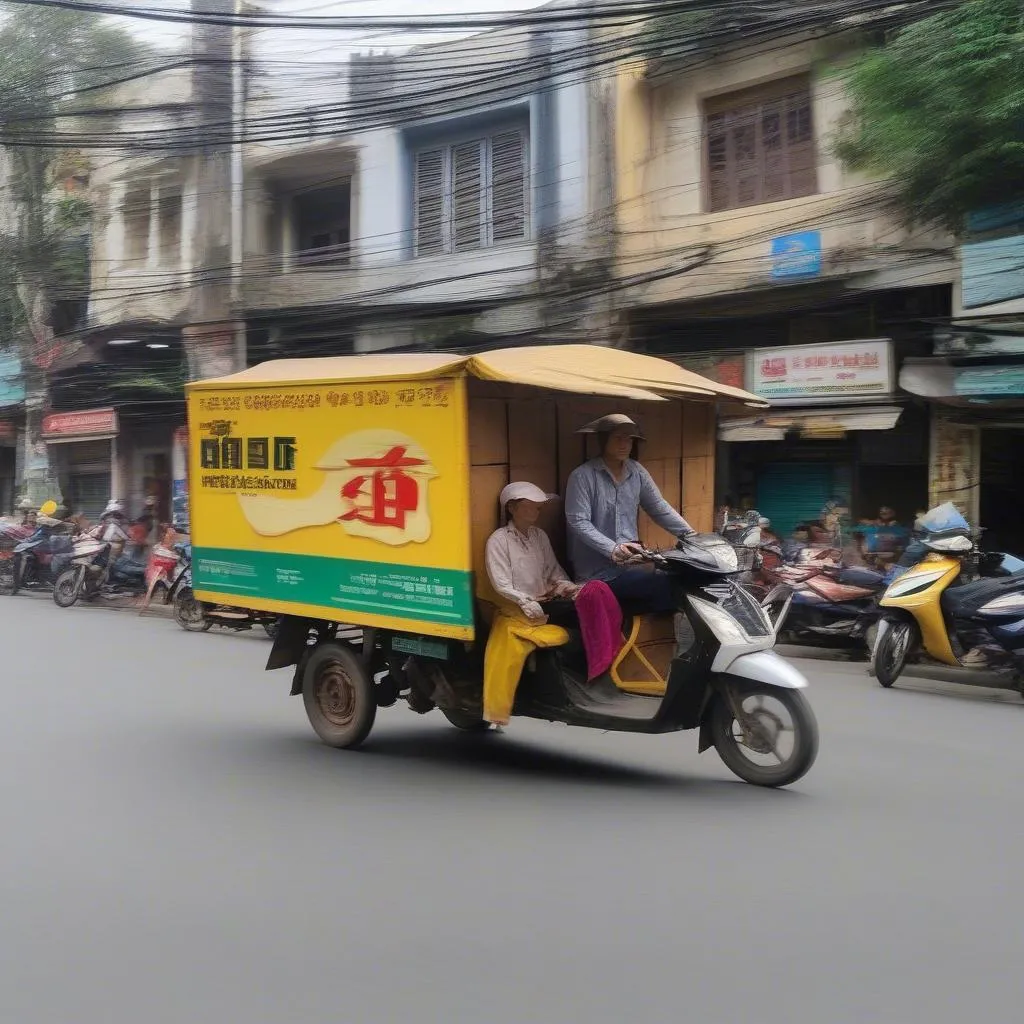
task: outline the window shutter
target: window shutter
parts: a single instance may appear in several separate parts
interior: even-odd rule
[[[713,212],[812,195],[817,191],[817,156],[814,135],[810,82],[802,78],[784,80],[767,86],[710,99],[705,103],[705,132],[708,209]]]
[[[729,209],[730,204],[730,189],[728,147],[728,131],[726,119],[723,115],[716,115],[708,118],[707,125],[708,169],[708,204],[711,212]]]
[[[732,180],[734,203],[738,206],[752,205],[761,201],[761,166],[759,150],[757,108],[744,108],[733,113],[729,116],[733,166]]]
[[[415,168],[415,253],[419,256],[440,253],[444,247],[444,150],[434,150],[417,153]]]
[[[479,248],[483,243],[482,146],[478,140],[453,147],[452,154],[453,180],[453,250],[458,251]]]
[[[804,195],[813,193],[817,187],[817,158],[813,136],[811,100],[809,91],[786,96],[786,143],[788,151],[789,173],[789,191],[791,195]]]
[[[527,233],[526,225],[527,211],[527,181],[525,136],[521,132],[515,131],[495,135],[491,140],[491,164],[490,173],[492,238],[495,242],[525,238]]]

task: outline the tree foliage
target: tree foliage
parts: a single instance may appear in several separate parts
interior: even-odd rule
[[[62,177],[88,172],[85,160],[63,144],[75,105],[87,95],[92,106],[129,63],[138,60],[143,50],[131,34],[95,14],[73,10],[21,6],[0,8],[0,146],[3,150],[5,215],[0,220],[0,257],[25,309],[25,319],[34,335],[49,328],[53,302],[84,292],[87,268],[80,239],[91,217],[85,196],[66,194],[60,186]]]
[[[938,222],[959,234],[968,212],[1024,198],[1024,4],[1019,0],[967,0],[955,8],[920,21],[895,33],[884,47],[867,52],[848,70],[847,85],[853,103],[851,116],[838,141],[837,154],[847,166],[886,175],[893,181],[894,197],[908,222]]]

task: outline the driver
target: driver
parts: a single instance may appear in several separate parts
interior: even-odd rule
[[[668,576],[637,564],[643,549],[639,541],[638,514],[641,507],[655,523],[681,539],[697,533],[664,498],[647,470],[631,457],[635,441],[644,439],[638,425],[625,414],[611,414],[589,423],[577,432],[597,434],[601,455],[577,467],[569,477],[565,503],[570,556],[578,583],[599,579],[607,583],[621,604],[628,604],[632,610],[665,614],[676,611]]]

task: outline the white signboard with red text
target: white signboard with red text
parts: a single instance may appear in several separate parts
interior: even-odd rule
[[[826,402],[889,396],[893,389],[892,342],[886,338],[869,340],[805,345],[773,349],[755,349],[748,354],[747,389],[761,397],[774,402],[791,403],[798,401]]]
[[[72,412],[55,412],[44,417],[42,424],[42,437],[49,443],[110,438],[118,434],[118,419],[116,411],[112,407]]]

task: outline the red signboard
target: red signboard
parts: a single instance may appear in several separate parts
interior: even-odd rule
[[[112,408],[106,408],[74,412],[53,413],[43,418],[42,437],[57,440],[75,437],[108,437],[118,433],[117,411]]]

